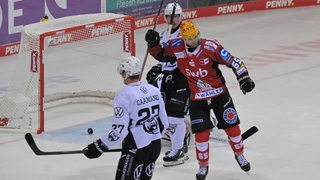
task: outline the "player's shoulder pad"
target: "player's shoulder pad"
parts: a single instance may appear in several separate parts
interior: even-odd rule
[[[204,42],[205,46],[209,46],[215,49],[216,49],[221,45],[217,40],[213,39],[214,40],[208,39],[202,39],[206,42],[205,43]]]
[[[176,39],[174,39],[167,42],[163,43],[163,46],[164,48],[169,46],[170,44],[171,41],[171,46],[174,47],[178,47],[182,45],[182,41],[184,41],[180,38]]]

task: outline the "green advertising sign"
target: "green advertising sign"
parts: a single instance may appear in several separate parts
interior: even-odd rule
[[[161,0],[107,0],[106,3],[106,8],[107,12],[120,9],[129,8],[137,6],[142,6],[148,4],[157,2],[161,2]]]

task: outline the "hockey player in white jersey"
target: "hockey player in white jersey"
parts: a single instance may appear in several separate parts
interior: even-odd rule
[[[190,133],[187,128],[185,121],[185,116],[188,110],[189,90],[187,79],[182,75],[177,66],[177,62],[160,62],[151,68],[147,74],[147,79],[148,83],[152,84],[160,89],[164,100],[169,121],[169,127],[168,131],[167,131],[171,141],[171,150],[167,152],[163,158],[164,166],[172,166],[176,165],[183,164],[186,159],[188,159],[187,153],[188,151],[188,138],[190,138]],[[172,20],[172,29],[166,28],[161,34],[160,43],[166,42],[171,39],[181,38],[180,31],[180,26],[182,18],[182,10],[181,6],[177,3],[169,3],[166,7],[164,11],[165,21],[170,24],[172,14],[175,5],[174,16]]]
[[[156,160],[159,156],[161,151],[161,139],[163,134],[169,125],[163,101],[159,89],[149,84],[140,82],[141,66],[140,60],[132,56],[122,60],[118,66],[118,71],[122,77],[123,81],[126,86],[119,92],[115,96],[113,104],[114,110],[114,116],[111,130],[106,133],[99,139],[88,145],[84,150],[84,155],[90,158],[99,158],[103,152],[107,152],[111,147],[119,142],[122,142],[122,152],[119,160],[115,180],[140,180],[147,180],[152,178]]]

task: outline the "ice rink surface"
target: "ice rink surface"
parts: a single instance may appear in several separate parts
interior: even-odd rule
[[[231,149],[228,145],[210,140],[210,169],[207,179],[228,180],[279,180],[286,179],[295,180],[308,179],[313,180],[320,179],[320,146],[318,140],[320,125],[319,117],[320,83],[320,6],[254,12],[232,15],[195,19],[203,38],[215,38],[228,50],[235,56],[240,57],[248,66],[251,77],[256,82],[256,88],[250,93],[244,96],[240,91],[235,77],[229,69],[221,67],[241,120],[241,127],[243,131],[254,125],[258,127],[260,131],[245,141],[245,155],[251,163],[252,168],[249,176],[241,170],[234,159]],[[23,133],[12,133],[0,132],[0,180],[91,180],[114,179],[116,167],[120,153],[106,153],[98,159],[91,160],[80,154],[74,155],[48,156],[35,156],[25,141]],[[105,119],[95,118],[92,114],[84,115],[83,119],[70,122],[63,121],[63,112],[72,111],[74,107],[64,107],[59,107],[60,116],[54,117],[47,124],[46,134],[34,135],[39,148],[45,151],[64,150],[77,150],[83,148],[101,135],[109,125],[112,109],[105,109]],[[195,156],[194,144],[189,146],[189,160],[183,165],[167,168],[163,167],[162,156],[169,149],[165,141],[162,153],[157,162],[153,180],[193,180],[198,168]],[[4,94],[14,67],[15,56],[0,58],[0,96]],[[137,55],[140,59],[144,58],[146,47],[144,36],[147,29],[141,29],[136,32],[137,48]],[[145,73],[157,62],[149,56]],[[87,135],[86,131],[89,126],[94,129],[94,135]],[[162,30],[165,26],[160,24],[157,29]],[[77,108],[87,108],[81,104]],[[100,109],[98,105],[92,108]]]

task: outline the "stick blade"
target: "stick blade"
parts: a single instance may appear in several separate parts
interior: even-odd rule
[[[253,126],[250,128],[242,134],[242,139],[244,140],[256,133],[258,132],[258,128],[255,126]]]
[[[36,155],[44,155],[42,151],[39,149],[35,143],[35,142],[31,133],[26,133],[25,136],[25,138],[29,146]]]
[[[29,146],[35,143],[33,138],[31,134],[32,133],[26,133],[25,136],[25,138],[27,142],[29,145]]]

